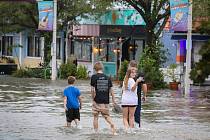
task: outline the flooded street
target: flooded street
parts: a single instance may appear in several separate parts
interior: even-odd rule
[[[104,119],[100,117],[99,122],[100,134],[97,135],[93,133],[92,126],[91,99],[89,81],[77,81],[76,84],[81,91],[83,99],[83,107],[81,111],[81,121],[82,129],[70,128],[64,127],[65,123],[65,117],[63,105],[63,89],[67,86],[67,82],[63,80],[51,81],[49,80],[33,79],[15,78],[7,76],[0,76],[0,140],[69,140],[107,140],[111,139],[116,140],[128,140],[130,139],[135,140],[139,139],[144,140],[210,140],[210,87],[201,87],[203,88],[194,87],[190,95],[185,96],[178,92],[168,90],[154,91],[148,94],[147,102],[143,103],[142,120],[142,126],[140,129],[136,129],[137,134],[125,134],[123,131],[122,115],[114,113],[111,109],[112,117],[117,128],[118,136],[114,136],[110,135],[110,130]],[[120,103],[121,93],[121,89],[115,84],[114,89],[116,94],[117,102]]]

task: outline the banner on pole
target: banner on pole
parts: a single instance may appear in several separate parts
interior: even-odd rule
[[[188,14],[189,5],[188,0],[170,0],[171,17],[171,24],[170,29],[174,31],[187,31]]]
[[[38,2],[39,18],[39,23],[38,30],[51,31],[53,30],[53,1],[42,1]]]

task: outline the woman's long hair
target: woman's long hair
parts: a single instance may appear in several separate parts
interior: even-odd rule
[[[130,77],[131,71],[131,69],[129,67],[124,78],[124,88],[125,90],[128,89],[128,81]]]

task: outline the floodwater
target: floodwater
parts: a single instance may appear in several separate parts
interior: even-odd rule
[[[139,139],[144,140],[210,140],[210,87],[193,87],[191,94],[185,96],[179,92],[167,90],[154,91],[150,92],[146,102],[144,104],[143,102],[142,125],[141,129],[136,126],[136,134],[127,134],[123,132],[122,115],[115,113],[110,109],[113,120],[117,128],[118,136],[113,136],[110,134],[109,127],[102,117],[99,120],[99,124],[100,130],[99,134],[94,134],[92,127],[91,101],[89,81],[77,81],[76,84],[81,91],[83,98],[83,107],[81,111],[81,121],[82,129],[64,127],[65,123],[65,116],[64,112],[62,90],[67,86],[67,82],[62,80],[55,81],[36,79],[15,78],[7,76],[0,76],[0,140],[60,140],[64,139],[79,140],[107,140],[111,139],[116,140],[126,140],[130,139],[135,140]],[[117,102],[120,103],[120,88],[115,84],[114,89],[116,94]]]

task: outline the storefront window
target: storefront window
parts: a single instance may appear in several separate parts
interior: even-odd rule
[[[8,56],[12,56],[12,47],[11,47],[13,44],[13,36],[3,36],[2,39],[2,55]]]
[[[131,40],[129,46],[128,45],[129,56],[129,60],[137,60],[137,62],[142,54],[143,50],[143,40]]]
[[[97,47],[97,53],[96,57],[98,57],[95,59],[102,61],[111,62],[115,62],[116,59],[114,51],[116,48],[117,44],[115,40],[109,39],[101,39],[96,47]]]
[[[40,57],[41,51],[41,42],[39,37],[28,37],[27,48],[28,52],[27,50],[27,56],[34,57]]]
[[[91,61],[91,40],[85,40],[79,39],[81,40],[75,40],[74,43],[74,54],[75,56],[78,60]]]
[[[143,45],[143,40],[135,40],[135,53],[133,53],[133,58],[138,61],[143,52],[143,47],[144,43]]]
[[[57,38],[56,45],[56,55],[57,59],[60,59],[61,57],[61,38]]]

